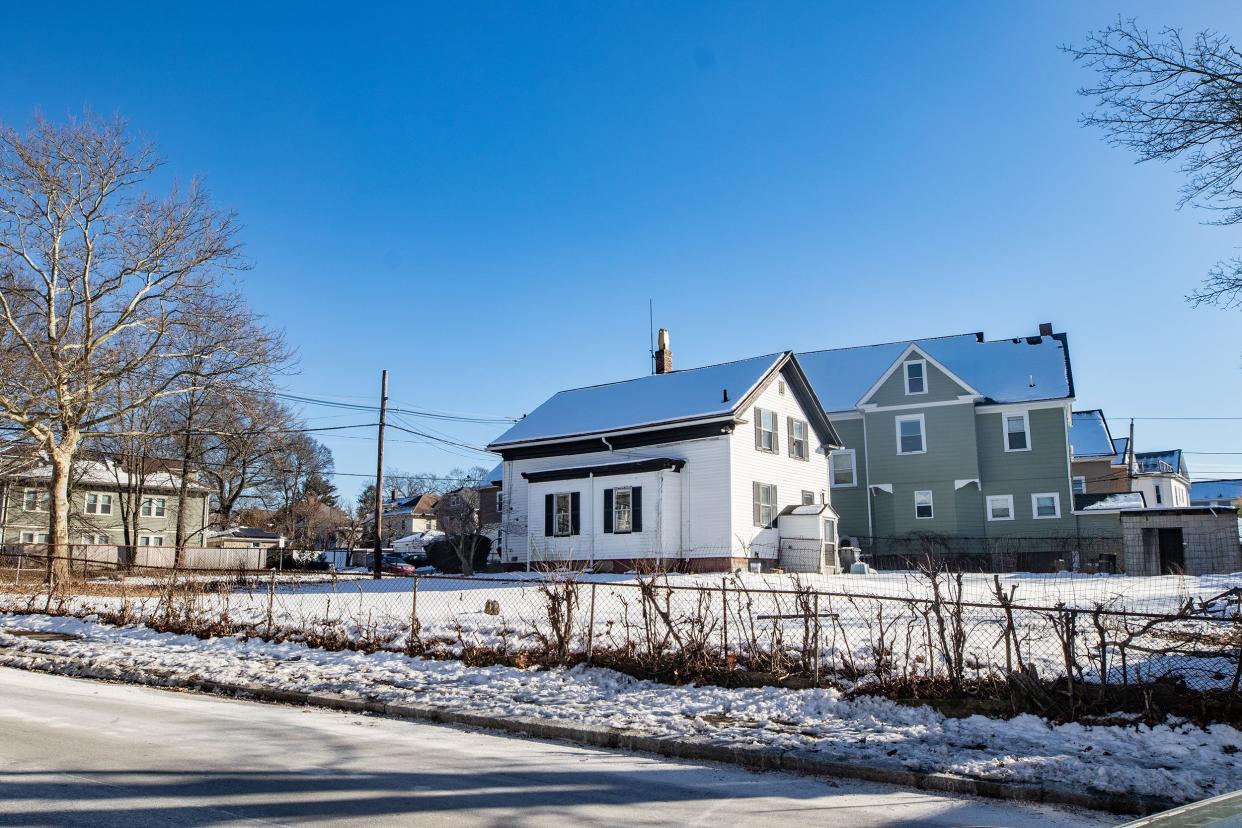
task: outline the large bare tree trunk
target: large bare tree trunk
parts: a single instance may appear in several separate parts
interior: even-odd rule
[[[66,435],[59,444],[49,450],[49,463],[51,470],[49,501],[49,535],[47,575],[49,585],[54,588],[67,584],[70,580],[69,509],[69,488],[72,472],[72,462],[78,443],[77,435]]]

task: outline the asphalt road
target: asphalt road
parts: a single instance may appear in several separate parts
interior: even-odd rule
[[[1116,824],[1120,819],[845,781],[838,783],[614,752],[439,726],[51,676],[0,668],[0,825],[177,826],[262,824],[494,826],[663,825],[796,825],[1067,826]]]

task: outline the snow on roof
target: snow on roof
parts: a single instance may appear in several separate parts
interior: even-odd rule
[[[1073,411],[1069,433],[1073,459],[1113,457],[1116,453],[1102,410]]]
[[[912,343],[993,402],[1020,402],[1073,396],[1067,348],[1063,339],[1050,336],[980,341],[981,335],[969,334],[800,353],[797,357],[827,412],[853,409],[871,387]]]
[[[1232,502],[1242,497],[1242,479],[1223,479],[1219,480],[1199,481],[1191,484],[1191,501],[1214,501],[1221,500]]]
[[[1102,497],[1079,510],[1084,512],[1141,509],[1146,505],[1143,496],[1140,492],[1125,492],[1123,493],[1115,493]]]
[[[598,433],[689,420],[728,416],[784,354],[770,354],[738,361],[647,376],[631,380],[562,391],[554,395],[496,439],[491,446],[501,446],[524,442]]]
[[[229,529],[207,531],[206,536],[210,538],[219,537],[231,537],[257,539],[267,539],[276,540],[282,537],[278,534],[270,531],[249,527],[234,527]]]
[[[131,475],[113,464],[102,461],[88,460],[75,463],[71,484],[78,487],[85,485],[113,488],[128,486],[131,480]],[[168,472],[161,471],[146,473],[143,486],[151,489],[178,490],[180,478]],[[42,480],[51,478],[52,469],[50,465],[39,465],[11,475],[16,478],[26,480]],[[205,487],[192,481],[187,488],[197,491],[206,491]]]
[[[1135,457],[1139,471],[1146,473],[1180,473],[1182,469],[1182,451],[1177,449],[1163,451],[1147,452],[1136,452]]]

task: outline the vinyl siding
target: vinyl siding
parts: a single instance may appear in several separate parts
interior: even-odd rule
[[[791,416],[804,421],[808,419],[791,389],[780,395],[777,381],[772,381],[758,396],[753,407],[741,415],[747,421],[738,427],[730,439],[731,501],[732,518],[729,548],[735,553],[742,553],[745,545],[765,559],[775,559],[779,548],[778,530],[755,527],[753,519],[753,483],[775,484],[777,488],[777,511],[787,506],[800,504],[802,490],[813,491],[817,502],[822,492],[827,502],[832,503],[832,493],[828,486],[828,456],[808,426],[809,459],[804,461],[789,457],[787,418]],[[780,421],[779,452],[774,454],[757,450],[755,446],[754,425],[755,407],[776,411]]]
[[[542,498],[534,505],[531,490],[534,486],[550,487],[556,491],[584,491],[589,481],[560,481],[532,484],[522,477],[523,472],[621,462],[649,457],[671,457],[685,460],[686,464],[680,473],[665,472],[663,553],[666,558],[687,556],[701,550],[716,549],[729,546],[730,513],[729,474],[730,438],[724,435],[717,438],[678,442],[613,453],[608,451],[507,461],[503,462],[503,489],[506,506],[502,519],[505,540],[505,563],[524,563],[534,544],[544,547]],[[649,494],[644,483],[644,539],[654,555],[659,546],[655,536],[646,537],[656,529],[654,519],[649,531],[646,520],[649,509],[652,516],[659,500],[655,487]],[[597,491],[613,486],[623,475],[596,479]],[[557,555],[565,552],[566,543],[554,543],[549,546]],[[587,525],[587,497],[583,495],[583,532]],[[677,500],[675,511],[669,499]],[[679,478],[675,487],[671,478]]]
[[[984,521],[988,536],[1037,536],[1077,532],[1077,525],[1072,513],[1067,433],[1068,404],[1064,406],[1025,409],[1029,415],[1031,451],[1009,452],[1004,451],[1003,421],[1001,411],[980,409],[976,417],[979,463],[984,495],[1011,494],[1014,498],[1014,521]],[[1033,519],[1031,494],[1056,491],[1060,500],[1060,519]],[[1005,408],[1006,413],[1018,412],[1019,406]]]
[[[892,537],[914,531],[962,534],[958,512],[959,499],[955,487],[955,481],[979,478],[980,471],[976,443],[974,405],[966,403],[928,407],[923,409],[884,410],[866,413],[868,485],[890,484],[893,488],[892,494],[880,490],[873,493],[873,507],[876,511],[875,533],[876,537]],[[897,454],[896,418],[920,413],[924,416],[925,454]],[[915,519],[913,495],[916,490],[932,490],[934,503],[934,519]],[[884,517],[881,521],[878,509],[882,500]],[[973,525],[973,518],[967,518],[967,525]]]
[[[909,356],[884,382],[872,395],[862,402],[880,406],[915,405],[952,400],[971,392],[928,361],[924,367],[927,378],[927,393],[907,395],[905,389],[905,363],[923,359],[916,351]]]
[[[846,448],[855,450],[856,464],[856,485],[852,487],[832,487],[830,501],[840,517],[840,534],[862,537],[869,536],[869,523],[867,511],[867,470],[864,420],[862,416],[848,418],[833,418],[832,423]]]
[[[70,543],[79,544],[83,534],[107,534],[110,545],[121,545],[125,542],[120,498],[128,496],[106,486],[82,486],[70,492]],[[19,544],[22,532],[48,533],[48,512],[23,512],[24,492],[28,489],[46,491],[46,486],[16,482],[6,487],[7,503],[4,508],[6,522],[0,535],[0,542],[7,544]],[[139,534],[163,536],[168,547],[174,544],[177,518],[177,493],[169,491],[148,491],[145,496],[166,498],[165,516],[139,516]],[[191,493],[187,499],[186,531],[190,534],[186,545],[197,547],[206,546],[204,529],[208,518],[208,499],[205,492]],[[112,514],[85,514],[85,498],[87,494],[112,494]]]

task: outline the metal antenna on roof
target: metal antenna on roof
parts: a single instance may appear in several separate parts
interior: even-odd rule
[[[654,329],[653,320],[653,300],[649,297],[649,356],[651,372],[654,375],[656,366],[655,361]]]

